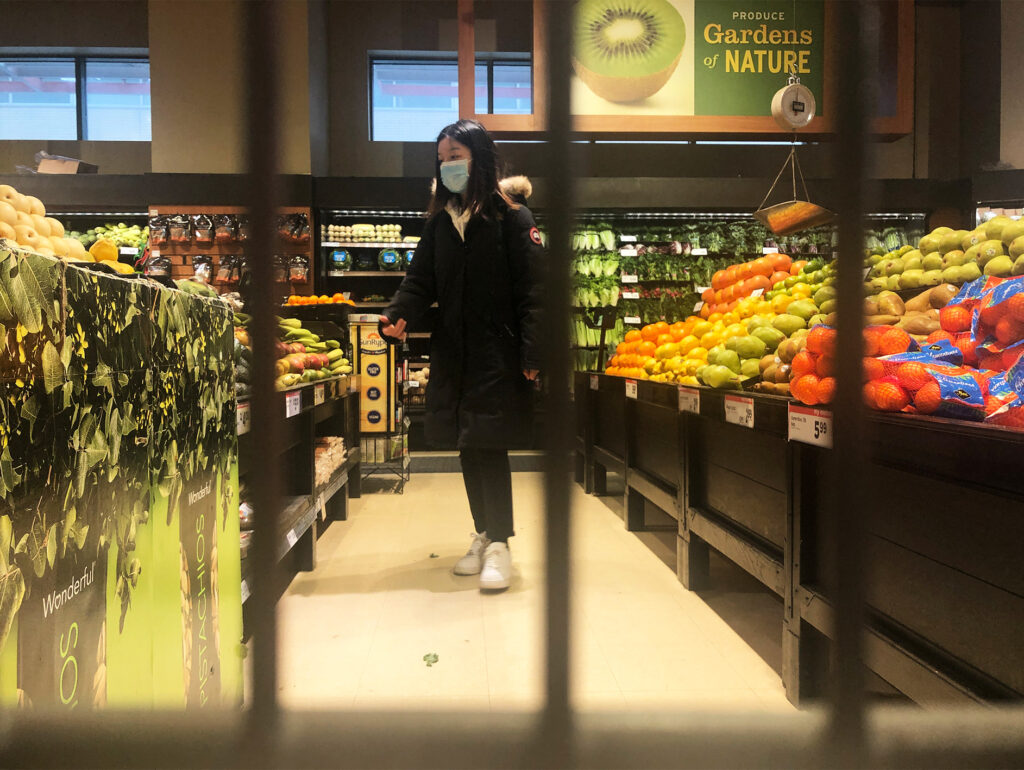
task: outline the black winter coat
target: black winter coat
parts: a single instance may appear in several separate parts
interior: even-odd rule
[[[533,384],[524,377],[523,369],[540,369],[541,240],[531,213],[525,206],[511,208],[496,194],[499,219],[488,221],[477,214],[467,223],[464,242],[446,211],[429,218],[408,273],[384,314],[394,322],[404,318],[409,325],[416,324],[435,301],[439,305],[438,321],[431,336],[430,375],[426,391],[425,438],[434,445],[464,448],[509,448],[527,445],[532,433]]]

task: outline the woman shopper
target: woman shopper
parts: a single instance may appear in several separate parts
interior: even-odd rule
[[[512,199],[499,185],[497,152],[493,141],[480,122],[461,120],[443,129],[438,136],[434,188],[424,231],[408,273],[381,319],[381,332],[387,338],[403,340],[408,326],[417,323],[435,301],[438,306],[437,322],[431,336],[431,376],[427,385],[425,428],[427,440],[435,445],[458,447],[466,490],[476,531],[467,553],[454,566],[455,575],[478,575],[481,590],[500,590],[509,587],[512,563],[507,540],[514,534],[511,478],[508,449],[528,443],[532,426],[532,391],[540,369],[539,335],[541,238],[530,210]],[[522,196],[522,183],[511,194]]]

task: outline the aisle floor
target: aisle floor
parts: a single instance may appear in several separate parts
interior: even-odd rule
[[[460,474],[415,474],[402,495],[373,494],[351,501],[349,521],[333,523],[319,540],[317,570],[297,576],[280,602],[280,694],[283,705],[300,708],[519,710],[538,708],[543,701],[543,552],[542,475],[514,474],[517,536],[510,541],[516,572],[509,592],[482,595],[474,577],[455,577],[450,570],[468,545],[471,523]],[[686,591],[655,549],[624,528],[616,498],[594,498],[573,484],[574,526],[573,557],[573,696],[578,709],[589,710],[671,707],[723,711],[795,711],[786,699],[777,671],[781,638],[781,603],[721,562],[714,569],[724,575],[716,590],[699,595]],[[423,659],[435,653],[439,661],[428,668]]]

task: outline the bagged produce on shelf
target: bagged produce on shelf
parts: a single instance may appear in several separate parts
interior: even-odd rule
[[[205,247],[212,246],[214,239],[214,231],[213,220],[209,215],[203,214],[197,214],[192,216],[192,225],[193,239],[198,246]]]
[[[214,231],[214,240],[218,243],[227,243],[234,242],[237,238],[237,233],[238,223],[235,215],[227,214],[218,214],[213,217]]]

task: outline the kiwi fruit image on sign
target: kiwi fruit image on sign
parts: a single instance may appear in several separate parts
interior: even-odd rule
[[[686,30],[682,16],[668,0],[579,0],[576,7],[573,66],[578,77],[597,95],[611,102],[624,103],[641,101],[655,94],[663,88],[679,64],[685,44]]]

